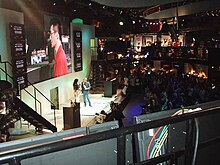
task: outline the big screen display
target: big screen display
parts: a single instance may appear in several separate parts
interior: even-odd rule
[[[44,23],[41,30],[36,28],[33,34],[33,29],[27,28],[25,29],[26,33],[27,45],[28,49],[27,54],[27,74],[28,80],[32,83],[36,83],[66,75],[72,72],[72,66],[71,53],[70,42],[69,27],[69,23],[64,22],[61,18],[56,18],[61,24],[58,35],[54,33],[51,33],[50,24],[54,17],[50,15],[44,15]],[[62,46],[57,49],[54,46],[54,38],[59,36]]]

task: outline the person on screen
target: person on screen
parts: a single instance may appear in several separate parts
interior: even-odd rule
[[[68,69],[66,56],[62,46],[61,39],[61,34],[60,36],[61,28],[60,24],[58,20],[52,20],[50,24],[50,37],[51,47],[55,50],[56,54],[54,58],[54,77],[58,77],[64,75],[68,73]]]
[[[88,102],[90,107],[92,107],[91,104],[90,100],[89,93],[91,86],[89,82],[88,80],[87,82],[87,78],[84,78],[82,84],[81,83],[82,87],[82,91],[83,95],[84,105],[86,108],[86,99]]]

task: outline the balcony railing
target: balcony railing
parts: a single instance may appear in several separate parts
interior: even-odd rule
[[[182,122],[186,122],[187,128],[185,133],[186,137],[185,144],[182,144],[186,147],[180,149],[176,151],[169,151],[162,155],[150,159],[144,160],[140,162],[131,162],[128,164],[140,165],[145,164],[157,164],[161,162],[168,161],[173,164],[178,164],[177,160],[180,156],[184,156],[184,164],[186,165],[193,164],[193,160],[192,156],[194,153],[194,146],[195,148],[193,137],[195,136],[195,132],[193,131],[194,125],[194,119],[205,117],[210,117],[210,115],[216,115],[220,113],[220,101],[216,101],[207,103],[204,104],[191,106],[192,110],[180,115],[164,117],[161,117],[154,120],[138,124],[133,125],[128,127],[124,127],[112,130],[108,130],[103,132],[100,132],[76,138],[65,140],[54,141],[46,144],[40,145],[30,146],[16,150],[6,152],[0,155],[0,164],[7,163],[11,165],[20,165],[22,160],[39,156],[52,153],[56,153],[56,156],[60,156],[58,151],[63,151],[69,149],[75,149],[76,147],[80,147],[85,146],[99,142],[112,139],[117,139],[117,165],[124,165],[129,163],[126,160],[126,136],[130,134],[134,135],[140,132],[159,127],[178,123]],[[200,142],[198,145],[198,149],[204,148],[214,144],[216,145],[220,140],[220,136],[215,136]],[[203,110],[195,111],[194,112],[194,108],[196,108],[199,107]],[[89,159],[91,155],[86,155],[85,159]],[[99,156],[97,159],[101,159]],[[63,160],[63,161],[65,165],[65,160]],[[176,137],[177,139],[180,137]],[[62,157],[59,158],[62,159]]]

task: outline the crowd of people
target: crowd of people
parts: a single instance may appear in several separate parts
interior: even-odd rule
[[[185,73],[178,75],[174,72],[169,72],[162,70],[153,71],[149,72],[149,70],[145,70],[145,72],[138,70],[132,73],[134,74],[129,76],[131,84],[133,84],[133,88],[138,88],[143,89],[140,91],[144,91],[144,99],[146,100],[146,104],[142,105],[143,113],[150,112],[155,112],[159,111],[166,110],[188,106],[206,102],[215,100],[219,98],[220,94],[219,86],[209,83],[208,79],[201,78],[194,75],[186,74]],[[138,81],[138,84],[133,83]]]
[[[118,77],[119,86],[124,87],[124,78],[128,83],[128,92],[143,93],[146,104],[141,106],[143,109],[143,113],[151,112],[155,112],[177,108],[198,104],[211,101],[216,100],[220,98],[220,87],[216,84],[211,84],[209,80],[206,78],[195,75],[167,70],[162,69],[156,70],[151,69],[148,65],[144,66],[140,65],[133,66],[129,66],[129,71],[130,72],[124,72],[124,70],[128,70],[128,67],[124,69],[121,64],[120,66],[116,68],[118,70],[118,74],[113,76]]]
[[[115,68],[118,70],[114,76],[117,78],[117,85],[120,92],[122,96],[126,96],[128,92],[129,93],[136,93],[143,94],[144,99],[146,103],[144,105],[140,105],[142,108],[142,114],[156,112],[178,108],[181,108],[189,106],[216,100],[220,98],[220,86],[217,84],[210,84],[209,80],[205,78],[194,75],[189,74],[169,71],[161,69],[162,70],[154,70],[150,68],[142,68],[138,66],[130,68],[129,72],[122,72],[129,68],[124,69],[123,67],[119,68]],[[114,120],[120,120],[120,125],[123,125],[122,120],[124,118],[123,111],[113,107],[116,107],[112,103],[111,108],[113,113],[112,114]],[[96,115],[98,120],[101,115],[101,123],[111,118],[105,116],[108,114],[101,113]],[[123,114],[117,115],[119,114],[115,112],[119,112]]]

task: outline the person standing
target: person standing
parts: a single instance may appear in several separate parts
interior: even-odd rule
[[[88,83],[87,78],[84,78],[82,84],[82,89],[84,104],[86,108],[86,99],[88,102],[90,107],[92,107],[91,104],[90,100],[89,93],[91,86],[89,82]]]
[[[73,83],[73,89],[74,93],[75,103],[79,103],[80,101],[80,96],[79,98],[80,94],[80,86],[78,82],[78,79],[76,78]]]
[[[60,21],[53,19],[55,20],[51,20],[50,27],[50,37],[51,47],[55,50],[56,54],[54,60],[54,77],[58,77],[64,75],[68,73],[68,69],[66,57],[65,53],[62,46],[61,39],[61,34],[60,36],[61,30],[61,26],[59,22]]]

